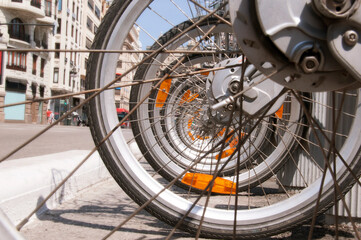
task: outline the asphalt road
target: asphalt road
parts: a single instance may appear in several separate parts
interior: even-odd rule
[[[52,128],[15,154],[8,158],[13,159],[36,156],[72,150],[89,150],[93,148],[94,144],[88,127],[66,126],[57,125]],[[26,124],[0,123],[0,159],[36,134],[43,130],[48,125]]]

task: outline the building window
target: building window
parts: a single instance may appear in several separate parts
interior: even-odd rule
[[[20,52],[8,52],[8,56],[7,67],[9,69],[13,69],[22,71],[26,71],[26,53]]]
[[[58,11],[60,11],[61,13],[62,7],[62,0],[59,0],[58,3]]]
[[[8,31],[10,38],[12,38],[28,42],[30,42],[30,36],[25,34],[25,29],[22,21],[18,18],[15,18],[10,21],[10,25],[8,27]]]
[[[27,87],[27,85],[22,83],[14,82],[7,80],[6,81],[5,90],[13,91],[24,92],[26,91]]]
[[[31,5],[38,8],[41,8],[41,0],[31,0]]]
[[[94,27],[94,34],[97,32],[98,28],[95,24]]]
[[[93,10],[94,8],[94,1],[92,0],[88,0],[88,7]]]
[[[58,83],[59,79],[59,68],[54,68],[54,72],[53,81],[54,83]]]
[[[71,72],[69,71],[68,85],[70,87],[71,87],[71,83],[72,77],[71,76]]]
[[[37,27],[34,28],[34,34],[33,32],[34,36],[34,40],[36,47],[39,47],[40,49],[41,45],[41,40],[38,38],[40,37],[39,28]]]
[[[71,37],[74,37],[74,26],[72,24],[71,31]]]
[[[42,40],[42,46],[44,49],[48,49],[48,38],[47,33],[44,33]]]
[[[78,30],[76,28],[75,39],[75,43],[78,44]]]
[[[100,10],[95,4],[95,8],[94,12],[97,18],[100,19]]]
[[[65,85],[65,79],[66,73],[66,69],[64,69],[63,76],[63,85]]]
[[[122,68],[122,61],[120,59],[117,63],[117,68]]]
[[[81,90],[83,91],[85,88],[85,79],[81,79]]]
[[[72,8],[73,6],[72,11],[72,17],[74,21],[76,18],[76,13],[75,2],[73,2]]]
[[[92,42],[89,38],[86,38],[86,48],[89,49],[91,48]]]
[[[12,2],[22,2],[22,0],[12,0]]]
[[[0,51],[0,85],[4,84],[2,82],[2,80],[3,76],[2,78],[3,74],[3,60],[4,52],[2,51]]]
[[[60,52],[55,52],[55,58],[58,59],[59,59],[60,56]],[[55,49],[58,49],[56,50],[60,49],[60,43],[55,43]]]
[[[37,55],[33,55],[33,59],[32,74],[35,75],[36,75],[37,64],[37,60],[38,56]]]
[[[51,15],[52,11],[51,13],[52,0],[45,0],[45,15],[49,17],[51,17]]]
[[[40,97],[44,98],[42,97],[44,97],[45,87],[44,86],[40,86],[39,89],[39,91]]]
[[[45,59],[41,58],[41,66],[40,77],[44,77],[44,75],[45,63],[46,63]]]
[[[57,34],[60,34],[61,32],[61,18],[58,18],[58,25],[57,30]]]
[[[88,17],[87,18],[87,28],[91,31],[93,31],[93,24],[92,20]]]

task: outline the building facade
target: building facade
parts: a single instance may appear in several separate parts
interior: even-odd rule
[[[5,49],[0,54],[1,65],[0,80],[0,105],[9,104],[40,98],[54,96],[81,91],[85,89],[85,80],[87,53],[65,52],[59,50],[72,50],[90,48],[101,19],[103,13],[102,8],[104,3],[100,0],[0,0],[0,49]],[[49,101],[3,108],[0,109],[0,122],[47,123],[46,114],[48,109],[52,111],[56,120],[64,113],[84,100],[84,94],[68,98],[56,99]],[[10,49],[55,49],[61,52],[15,52]],[[74,124],[74,119],[70,116],[61,123],[67,125]],[[81,108],[75,115],[81,115],[85,117],[85,113]]]
[[[129,111],[129,102],[131,86],[127,87],[123,87],[117,88],[114,91],[115,104],[116,106],[119,120],[121,120],[124,115]],[[115,77],[118,77],[138,63],[143,58],[143,54],[131,53],[124,53],[119,55]],[[140,29],[136,27],[133,27],[127,36],[123,45],[122,50],[133,50],[137,51],[142,49],[142,45],[139,39]],[[120,84],[132,82],[134,77],[135,71],[133,71],[126,76],[122,78],[121,82],[116,84]],[[103,1],[103,11],[105,15],[105,13],[112,3],[112,1],[111,0],[107,1]]]
[[[56,28],[54,36],[54,48],[57,50],[67,49],[72,50],[81,48],[81,40],[83,8],[83,0],[59,0],[56,9],[57,15]],[[80,91],[80,78],[78,73],[80,72],[80,64],[79,53],[73,52],[54,52],[54,62],[53,75],[51,83],[51,95],[54,96]],[[72,107],[76,105],[80,102],[80,96],[75,96],[75,97],[51,100],[49,104],[49,108],[54,114],[54,118],[57,119],[60,117]],[[63,121],[63,124],[69,125],[72,121],[71,116]]]
[[[1,62],[0,67],[0,104],[8,104],[50,96],[51,93],[49,81],[53,75],[53,53],[39,52],[25,52],[13,51],[17,49],[47,49],[53,45],[53,31],[56,18],[54,6],[54,0],[0,0],[0,49],[2,49],[0,58]],[[43,102],[16,106],[0,109],[0,121],[35,123],[45,123],[47,103]]]
[[[86,69],[89,53],[76,52],[77,49],[90,49],[101,20],[109,6],[110,1],[102,0],[0,0],[0,105],[15,103],[40,98],[44,98],[85,91],[85,83]],[[84,95],[76,95],[72,97],[53,99],[48,101],[25,104],[0,109],[0,122],[16,122],[46,124],[47,120],[47,110],[53,111],[55,120],[59,118],[70,109],[84,101]],[[138,62],[142,56],[134,54],[121,54],[119,60],[116,74],[121,74]],[[130,87],[115,89],[116,108],[128,109]],[[122,49],[131,50],[137,50],[141,49],[139,41],[139,29],[133,27]],[[76,116],[80,116],[83,120],[87,119],[85,108],[80,108],[71,116],[61,122],[65,125],[74,125],[78,122]],[[132,81],[133,74],[129,74],[123,81]],[[43,49],[54,49],[57,51],[42,52]],[[13,51],[17,49],[30,49],[22,52]],[[30,51],[33,49],[38,52]]]
[[[117,69],[116,75],[118,76],[122,74],[135,65],[139,62],[143,56],[142,54],[126,53],[122,53],[124,54],[120,54],[119,59],[117,63]],[[129,103],[130,91],[131,87],[124,87],[115,89],[115,100],[116,108],[120,108],[129,111]],[[123,45],[123,50],[141,50],[141,44],[139,41],[139,35],[140,29],[133,27],[127,37]],[[135,72],[131,72],[125,77],[122,80],[123,83],[128,83],[132,81],[134,76]]]

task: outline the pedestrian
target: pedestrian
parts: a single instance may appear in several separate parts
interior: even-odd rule
[[[55,119],[54,118],[54,114],[52,111],[50,114],[50,120],[49,124],[52,124],[53,123]]]
[[[77,116],[77,126],[81,126],[82,120],[80,116],[78,114]]]
[[[51,124],[52,121],[51,118],[52,120],[51,115],[53,115],[53,113],[49,108],[46,113],[47,115],[47,120],[48,124]]]

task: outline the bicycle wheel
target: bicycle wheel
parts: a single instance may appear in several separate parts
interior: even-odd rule
[[[221,195],[202,195],[169,185],[169,179],[165,179],[155,171],[144,158],[154,146],[148,143],[141,144],[131,132],[118,128],[101,147],[99,151],[109,171],[126,193],[141,205],[154,196],[156,198],[145,208],[151,213],[169,224],[176,225],[185,213],[189,212],[179,226],[190,233],[200,230],[202,235],[207,237],[226,238],[234,236],[241,238],[258,238],[277,233],[298,225],[312,217],[319,192],[321,196],[317,211],[321,212],[330,207],[334,200],[334,181],[330,173],[316,157],[320,153],[331,153],[327,139],[322,133],[333,133],[333,142],[337,142],[338,151],[331,155],[331,161],[337,182],[344,194],[354,180],[347,167],[359,174],[356,170],[360,169],[359,153],[360,141],[359,136],[361,129],[357,123],[360,119],[360,91],[331,93],[319,96],[319,94],[301,95],[282,88],[266,101],[271,104],[264,103],[251,113],[247,123],[251,125],[248,134],[236,144],[237,150],[246,144],[251,134],[260,129],[272,108],[279,109],[279,101],[283,102],[289,98],[291,102],[297,100],[302,112],[308,112],[311,118],[307,122],[297,121],[296,124],[307,127],[305,134],[296,134],[283,124],[276,124],[272,121],[266,122],[278,127],[269,130],[280,140],[285,134],[292,137],[292,146],[297,147],[297,151],[284,151],[284,157],[290,159],[289,164],[294,166],[296,173],[301,176],[301,186],[291,190],[282,177],[286,172],[265,167],[265,171],[271,172],[271,177],[266,181],[255,176],[257,185],[248,184],[247,192],[239,192],[237,188],[233,189],[232,184],[237,185],[237,181],[232,181],[229,194]],[[130,30],[135,26],[143,28],[140,24],[142,19],[151,12],[160,12],[167,5],[167,12],[171,12],[166,22],[184,22],[184,12],[175,7],[172,12],[166,1],[138,1],[118,1],[112,5],[99,29],[93,47],[104,49],[120,49]],[[118,123],[114,102],[114,92],[106,91],[89,104],[90,125],[94,140],[98,144]],[[152,96],[151,90],[159,91],[160,84],[149,83],[145,76],[141,81],[141,94],[149,90],[138,103],[133,105],[133,111],[141,109],[131,123],[141,125],[143,120],[145,129],[141,129],[142,138],[156,136],[163,131],[162,120],[156,120],[157,116],[147,114],[155,109],[147,109],[157,103]],[[104,86],[114,78],[118,55],[94,52],[89,59],[87,80],[91,89]],[[189,170],[202,160],[206,161],[208,156],[214,154],[216,149],[222,154],[229,135],[226,134],[221,141],[212,141],[209,147],[206,140],[204,146],[195,151],[205,153],[195,157],[188,169],[186,163],[182,169]],[[179,101],[188,90],[193,91],[204,86],[197,84],[190,88],[176,87],[182,85],[182,81],[168,89],[175,98],[169,98],[163,106],[174,105],[172,101]],[[299,161],[308,162],[316,171],[315,177],[309,179],[304,176],[307,172],[297,166]],[[348,123],[342,128],[336,128],[323,117],[319,117],[319,109],[337,120],[337,124]],[[242,136],[244,121],[240,120],[234,129],[225,124],[227,133],[238,132],[238,136]],[[255,165],[262,163],[267,166],[266,158],[274,152],[268,153],[255,148],[260,156]],[[205,33],[199,30],[200,22],[195,22],[196,29],[201,32],[200,36],[206,38],[217,24],[210,24]],[[212,171],[220,173],[234,157],[231,153],[231,157]],[[156,51],[150,58],[165,68],[172,64],[158,60]],[[187,58],[180,52],[175,52],[181,63],[170,71],[171,74]],[[184,126],[181,130],[188,129],[188,119],[180,117],[184,122],[167,126]],[[192,104],[198,103],[193,113],[203,108],[202,101],[191,101]],[[260,145],[269,145],[276,149],[277,138]],[[174,36],[175,41],[186,35],[188,29]],[[164,151],[160,151],[156,161],[167,157]],[[235,115],[242,119],[245,111],[234,111]],[[250,179],[251,172],[248,164],[243,168],[249,173],[245,180]],[[322,129],[315,127],[312,118],[317,119]],[[242,169],[237,167],[241,159],[237,160],[235,178]],[[167,111],[159,111],[158,117],[167,116]],[[142,60],[141,64],[135,65],[134,70],[148,63]],[[336,95],[334,103],[329,104],[329,98]],[[166,79],[169,75],[151,75]],[[189,120],[198,117],[197,113],[189,116]],[[184,47],[190,47],[191,37]],[[203,10],[192,6],[194,12]],[[182,178],[184,173],[171,179]],[[207,48],[192,49],[199,52]],[[194,138],[193,130],[191,125],[189,129]],[[183,131],[179,136],[189,134]],[[166,41],[167,49],[171,41]],[[231,114],[229,122],[234,122]],[[172,121],[176,121],[179,116],[175,116]],[[163,56],[169,53],[159,52]],[[150,115],[155,121],[149,121]],[[153,129],[159,123],[159,129]],[[149,129],[149,135],[143,132]],[[164,30],[159,29],[157,35]],[[196,43],[203,40],[198,38]],[[199,197],[199,201],[193,203]],[[344,102],[348,103],[346,108]]]
[[[221,80],[231,73],[233,77],[242,75],[241,57],[230,57],[224,54],[219,56],[189,55],[174,72],[181,73],[203,70],[202,74],[169,79],[157,89],[151,90],[152,85],[141,85],[132,87],[130,96],[131,108],[147,94],[151,94],[147,103],[140,106],[132,116],[132,129],[138,145],[149,164],[166,179],[172,180],[178,176],[197,158],[223,139],[232,109],[224,109],[211,112],[210,105],[214,104],[232,94],[230,86],[236,82],[230,79],[226,81]],[[286,161],[288,153],[293,151],[294,139],[292,135],[302,135],[302,116],[299,104],[288,96],[282,104],[277,107],[278,113],[271,112],[265,116],[258,128],[252,133],[250,138],[242,147],[240,154],[240,164],[239,168],[243,169],[239,177],[238,186],[240,190],[256,185],[272,176]],[[221,174],[224,180],[234,181],[237,162],[237,153],[232,160],[223,165],[227,161],[227,157],[234,153],[238,140],[247,134],[252,124],[246,124],[242,129],[241,137],[237,133],[229,139],[221,154],[219,154],[220,147],[216,148],[196,165],[175,184],[186,189],[198,190],[197,185],[192,183],[193,178],[199,176],[213,175],[218,161],[224,168]],[[135,79],[140,80],[153,79],[158,75],[162,76],[177,63],[172,61],[173,56],[166,57],[160,55],[148,61],[137,69]],[[224,24],[217,24],[217,18],[210,18],[198,25],[200,29],[215,26],[211,36],[215,38],[214,43],[222,36],[231,34],[230,27]],[[174,27],[160,38],[156,42],[151,48],[155,50],[174,38],[198,19],[194,19]],[[169,49],[177,49],[190,39],[201,38],[199,29],[193,29],[187,32],[186,36],[169,45]],[[249,84],[257,78],[264,77],[250,65],[244,77],[248,79]],[[251,114],[249,106],[258,104],[256,99],[247,99],[243,102],[245,113]],[[230,68],[217,71],[217,77],[206,70],[211,66],[218,68],[226,67]],[[229,129],[236,129],[241,125],[235,117]],[[266,92],[273,83],[265,83],[263,87]],[[244,116],[242,121],[247,122],[250,117]],[[287,128],[287,132],[281,132],[280,128]],[[222,50],[231,48],[222,45]],[[172,63],[168,67],[167,62]]]

